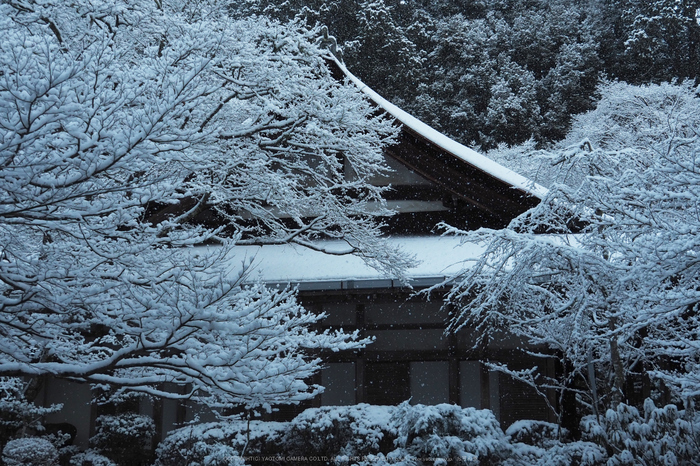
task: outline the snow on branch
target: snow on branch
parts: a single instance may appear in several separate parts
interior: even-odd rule
[[[193,5],[187,2],[49,2],[3,2],[0,6],[0,223],[0,376],[50,375],[112,387],[116,395],[130,391],[174,398],[188,397],[216,407],[238,404],[268,407],[276,403],[299,402],[322,390],[303,381],[321,367],[320,351],[358,348],[367,343],[355,334],[317,332],[309,328],[320,318],[297,305],[293,290],[272,290],[259,283],[243,285],[247,265],[231,276],[230,252],[240,240],[259,244],[292,242],[312,248],[318,238],[339,238],[374,266],[400,272],[410,261],[380,238],[381,198],[382,191],[367,181],[386,172],[381,147],[397,134],[391,122],[375,115],[360,91],[333,80],[315,40],[317,33],[292,24],[285,26],[259,18],[233,22],[227,15],[224,1]],[[175,393],[163,390],[164,381],[189,389]],[[192,246],[213,242],[218,245],[193,255]],[[207,212],[220,223],[214,225],[199,218]]]

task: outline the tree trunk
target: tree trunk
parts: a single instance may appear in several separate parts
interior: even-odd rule
[[[613,408],[617,407],[624,399],[624,394],[623,390],[625,379],[624,369],[620,354],[616,335],[614,332],[617,321],[614,317],[609,320],[609,327],[611,331],[610,342],[610,352],[611,362],[613,369],[613,381],[612,404]]]

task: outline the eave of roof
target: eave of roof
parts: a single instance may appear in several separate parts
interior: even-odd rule
[[[368,98],[402,124],[408,131],[422,138],[427,142],[439,148],[445,153],[451,156],[500,182],[504,183],[528,196],[532,196],[540,200],[544,198],[548,192],[546,188],[507,168],[463,145],[455,141],[414,117],[386,100],[366,85],[346,68],[344,64],[335,59],[332,55],[329,59],[336,64],[349,80],[353,82]]]
[[[295,286],[302,290],[340,290],[386,288],[424,287],[441,283],[456,274],[465,267],[466,262],[477,260],[484,250],[484,245],[462,242],[459,237],[436,236],[386,238],[390,246],[399,248],[416,259],[417,265],[406,271],[406,281],[385,275],[368,265],[362,258],[352,254],[331,255],[294,244],[255,246],[235,246],[226,258],[232,276],[238,275],[243,264],[249,264],[246,277],[247,282],[261,281],[269,285]],[[316,245],[325,249],[340,251],[347,248],[347,244],[341,241],[323,241]],[[197,248],[207,249],[215,246]]]

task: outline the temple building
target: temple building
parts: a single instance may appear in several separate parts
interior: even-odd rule
[[[309,309],[329,315],[321,324],[322,328],[340,328],[374,338],[374,342],[361,351],[323,354],[327,365],[311,382],[326,386],[323,394],[302,406],[281,407],[267,418],[284,420],[310,406],[368,404],[393,405],[410,399],[412,403],[434,404],[446,403],[492,409],[504,428],[519,419],[554,420],[546,400],[525,385],[488,368],[482,361],[508,362],[511,367],[532,367],[532,359],[519,349],[522,343],[503,334],[487,347],[473,348],[474,336],[467,328],[452,334],[444,333],[449,310],[443,306],[440,290],[428,296],[417,292],[442,283],[461,268],[464,261],[478,257],[484,245],[460,243],[458,238],[441,236],[434,228],[440,221],[467,230],[505,227],[514,218],[533,207],[546,195],[546,189],[439,133],[387,101],[359,81],[339,62],[332,58],[330,66],[337,79],[353,81],[373,103],[401,126],[398,140],[385,150],[386,162],[393,170],[388,177],[375,180],[378,185],[391,185],[385,201],[396,214],[385,219],[388,239],[416,257],[418,265],[407,272],[407,280],[386,276],[366,265],[361,258],[350,255],[330,255],[293,245],[240,246],[233,261],[239,266],[243,259],[252,259],[251,279],[260,279],[272,286],[297,286],[300,301]],[[44,404],[65,403],[62,411],[48,416],[47,422],[69,422],[78,429],[76,444],[86,446],[96,418],[105,409],[90,403],[91,387],[60,380],[48,381],[40,398]],[[154,417],[160,437],[197,414],[204,421],[208,417],[200,408],[171,400],[164,400],[132,407]],[[556,361],[538,361],[541,373],[551,375],[557,370]]]

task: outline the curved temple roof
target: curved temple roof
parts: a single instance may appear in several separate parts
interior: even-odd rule
[[[330,65],[351,81],[375,104],[394,118],[403,126],[397,144],[385,150],[388,154],[424,177],[444,187],[455,195],[480,208],[500,216],[513,218],[537,204],[549,192],[546,188],[495,162],[467,147],[453,140],[387,101],[347,70],[345,66],[332,55],[328,58]]]
[[[387,101],[348,71],[346,67],[333,56],[327,56],[329,64],[336,78],[350,80],[378,107],[402,125],[397,144],[385,149],[385,153],[420,175],[467,202],[504,220],[504,224],[539,203],[548,193],[547,189],[444,135]],[[330,255],[293,244],[258,246],[235,246],[226,260],[232,275],[238,274],[242,264],[249,264],[246,281],[260,280],[271,285],[286,286],[290,284],[309,291],[385,288],[404,288],[407,283],[373,269],[359,257],[352,255]],[[477,260],[486,247],[482,244],[463,243],[460,238],[440,236],[401,236],[386,239],[393,246],[397,246],[417,260],[417,265],[406,271],[406,278],[411,286],[432,286],[443,282],[460,270],[466,262]],[[324,247],[333,247],[334,241],[323,241]],[[346,244],[338,241],[338,248]],[[210,247],[194,250],[205,251]]]
[[[444,135],[387,101],[348,71],[346,67],[333,56],[327,56],[329,64],[336,78],[350,80],[379,108],[395,119],[402,127],[397,143],[385,149],[386,153],[415,172],[469,203],[505,220],[504,224],[539,203],[547,195],[547,189]],[[404,287],[407,283],[385,275],[369,266],[359,257],[352,255],[330,255],[293,244],[260,246],[236,246],[228,260],[232,267],[230,273],[237,273],[241,263],[251,263],[248,280],[261,280],[269,284],[284,286],[291,284],[302,290],[339,290]],[[484,250],[484,244],[462,243],[461,238],[440,236],[412,236],[387,238],[391,245],[398,246],[417,260],[417,265],[406,272],[406,277],[412,286],[430,286],[441,283],[459,271],[466,262],[477,260]],[[323,245],[333,247],[334,241],[325,241]],[[339,248],[345,244],[339,241]]]

